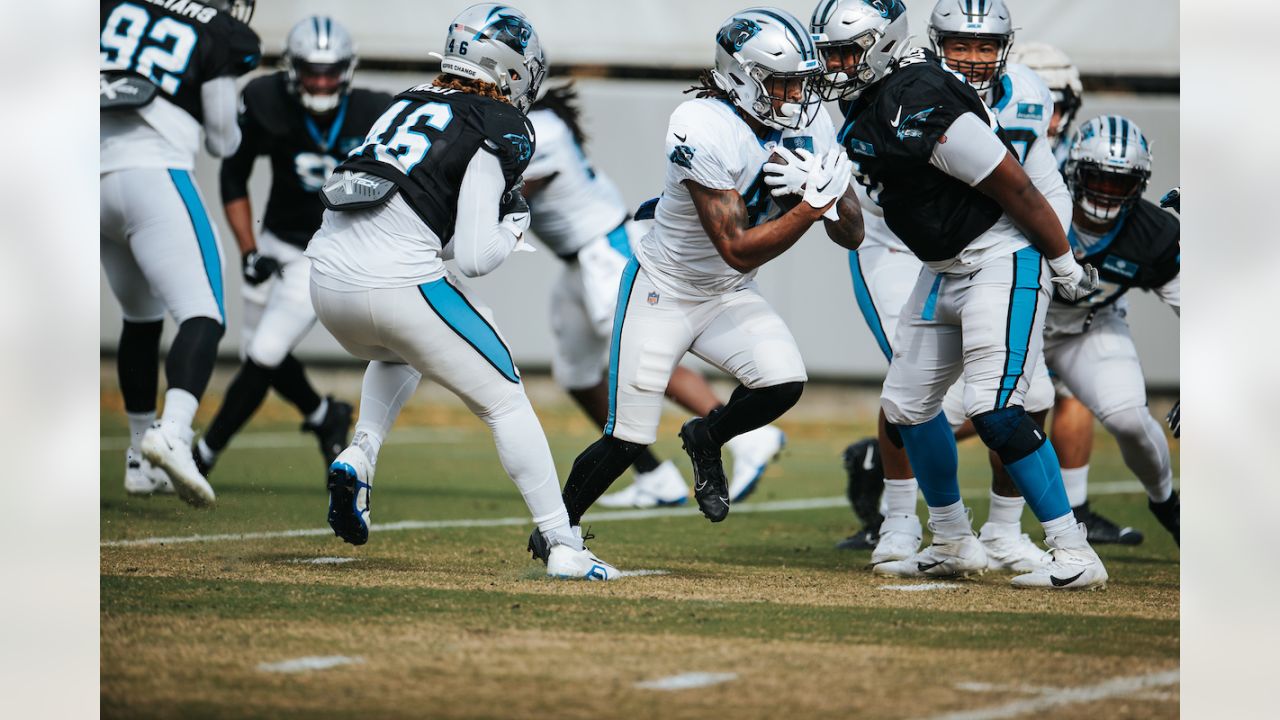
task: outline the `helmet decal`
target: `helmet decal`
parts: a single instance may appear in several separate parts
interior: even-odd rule
[[[877,10],[883,18],[891,20],[895,19],[905,12],[905,7],[901,0],[864,0],[866,4]]]
[[[486,37],[506,45],[516,52],[523,53],[527,47],[533,32],[532,26],[525,20],[519,16],[499,14],[503,7],[494,9],[490,14],[491,20],[475,34],[474,39]]]
[[[732,26],[722,28],[717,37],[717,42],[726,52],[733,53],[740,51],[747,41],[756,35],[762,29],[756,22],[748,18],[738,18]]]

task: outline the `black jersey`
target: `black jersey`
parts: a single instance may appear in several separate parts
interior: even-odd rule
[[[467,167],[477,150],[483,149],[494,154],[500,161],[508,193],[518,183],[534,151],[534,130],[524,114],[507,103],[480,95],[422,85],[398,94],[392,104],[376,122],[365,139],[365,143],[337,168],[335,172],[362,171],[393,182],[408,203],[444,244],[448,243],[454,232],[459,189]]]
[[[882,208],[887,225],[919,259],[938,262],[957,256],[964,247],[995,224],[1004,212],[997,202],[929,164],[935,144],[945,141],[945,131],[961,114],[972,113],[992,126],[996,125],[987,107],[969,85],[941,66],[936,54],[920,48],[905,55],[891,74],[862,93],[855,101],[839,103],[845,117],[837,137],[855,163],[855,178],[868,189],[868,196]],[[1008,140],[1001,134],[1001,139],[1008,148]]]
[[[1068,302],[1055,295],[1055,302],[1083,308],[1098,308],[1113,304],[1131,288],[1150,290],[1163,286],[1178,276],[1180,271],[1180,222],[1176,217],[1144,199],[1140,201],[1121,215],[1115,226],[1081,256],[1077,254],[1079,261],[1093,266],[1099,271],[1100,287],[1095,293],[1074,302]],[[1074,248],[1078,247],[1076,233],[1073,227],[1068,236]]]
[[[264,228],[290,244],[304,247],[320,225],[323,211],[318,192],[332,171],[354,149],[362,143],[370,128],[391,102],[391,94],[356,88],[343,98],[334,112],[326,118],[318,119],[304,109],[295,93],[288,92],[285,71],[253,79],[243,90],[239,123],[243,138],[237,152],[222,163],[220,177],[223,204],[248,196],[248,181],[255,159],[262,154],[271,157],[272,183],[263,221]]]
[[[128,74],[142,76],[151,81],[167,99],[190,114],[198,122],[204,123],[201,87],[204,82],[225,76],[239,76],[257,67],[260,57],[259,37],[246,24],[206,4],[189,0],[100,0],[100,71],[106,75]]]

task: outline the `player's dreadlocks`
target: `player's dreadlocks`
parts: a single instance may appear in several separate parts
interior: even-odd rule
[[[696,93],[696,98],[713,98],[728,101],[732,100],[729,94],[716,84],[709,69],[704,69],[699,74],[697,84],[690,87],[683,92],[683,94]]]
[[[510,100],[500,92],[496,85],[476,79],[465,78],[446,73],[442,73],[435,78],[432,83],[434,86],[466,93],[477,94],[510,104]]]
[[[576,143],[580,146],[585,145],[586,137],[580,123],[580,110],[577,105],[577,92],[574,84],[572,80],[563,84],[548,88],[543,97],[535,102],[530,110],[549,109],[568,126]]]

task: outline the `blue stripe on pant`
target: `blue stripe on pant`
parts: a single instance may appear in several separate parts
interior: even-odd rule
[[[626,227],[626,220],[607,235],[607,240],[612,248],[624,257],[630,259],[633,255]]]
[[[496,332],[458,290],[445,279],[441,279],[418,286],[421,294],[431,308],[451,329],[485,358],[504,378],[513,383],[520,383],[519,374],[509,351]]]
[[[221,265],[216,236],[189,171],[170,169],[169,174],[183,201],[192,223],[201,254],[207,277],[219,311],[221,322],[226,322]]]
[[[888,361],[892,361],[892,349],[876,307],[862,272],[860,261],[857,251],[849,251],[849,264],[855,297],[860,310],[878,345]]]
[[[1014,271],[1011,285],[1006,328],[1006,358],[1005,369],[996,396],[995,409],[1005,408],[1025,371],[1039,300],[1042,256],[1034,247],[1026,247],[1013,255]]]
[[[608,383],[608,415],[604,430],[604,435],[612,435],[615,424],[617,401],[617,389],[620,341],[627,308],[639,267],[638,261],[635,257],[631,257],[621,276],[610,345]]]

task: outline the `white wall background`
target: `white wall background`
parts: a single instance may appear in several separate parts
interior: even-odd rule
[[[653,65],[699,63],[720,20],[739,6],[735,3],[715,2],[685,3],[661,2],[571,2],[523,2],[525,8],[538,25],[555,62],[642,62]],[[883,375],[884,362],[854,303],[845,254],[818,229],[759,272],[760,286],[793,330],[812,375],[876,380]],[[665,164],[661,138],[670,112],[685,98],[681,93],[688,83],[673,81],[579,80],[579,88],[592,161],[615,180],[632,207],[660,192]],[[267,3],[260,7],[254,23],[272,53],[296,16],[328,9],[349,24],[366,56],[425,58],[453,13],[465,3],[422,3],[403,0],[358,2]],[[546,251],[514,256],[490,276],[468,281],[494,309],[498,324],[524,369],[548,366],[552,344],[546,312],[551,286],[560,270],[560,262]],[[1116,111],[1138,122],[1151,141],[1157,159],[1148,197],[1154,199],[1178,182],[1179,97],[1099,94],[1087,96],[1080,118]],[[1133,293],[1130,319],[1150,384],[1166,386],[1178,384],[1178,319],[1149,293]],[[1056,27],[1112,27],[1137,5],[1151,13],[1164,3],[1138,2],[1111,3],[1076,0],[1069,2],[1011,2],[1019,26],[1029,26],[1033,20],[1049,28],[1052,16],[1062,18]],[[196,174],[212,216],[218,222],[228,260],[226,267],[229,331],[220,348],[224,355],[235,356],[239,347],[238,256],[219,207],[216,161],[202,156]],[[357,72],[358,84],[395,92],[428,79],[408,73]],[[102,347],[114,348],[120,325],[118,306],[103,281],[101,292]],[[318,326],[304,341],[298,352],[305,357],[346,358],[344,351]],[[1148,36],[1153,62],[1166,54],[1162,67],[1177,71],[1176,15],[1165,29],[1167,48]],[[262,158],[250,185],[259,215],[269,186],[270,167]],[[638,38],[663,37],[661,48],[644,53]],[[412,43],[406,28],[425,28],[421,42]],[[414,22],[386,23],[385,17],[414,18]],[[1085,18],[1108,17],[1107,23],[1085,22]],[[1053,37],[1051,32],[1038,36],[1027,30],[1020,37]],[[617,43],[615,47],[594,46],[604,39]],[[794,2],[782,6],[804,11]]]

